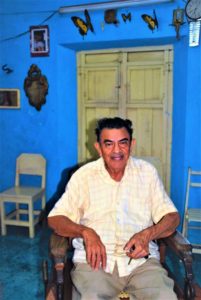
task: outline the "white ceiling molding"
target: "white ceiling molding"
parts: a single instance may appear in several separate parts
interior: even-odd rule
[[[73,5],[65,6],[59,8],[59,13],[63,14],[67,13],[78,12],[84,11],[85,9],[90,10],[104,10],[111,9],[124,8],[133,6],[150,5],[159,3],[174,2],[174,0],[116,0],[113,1],[104,2],[94,3],[89,3],[77,5]]]

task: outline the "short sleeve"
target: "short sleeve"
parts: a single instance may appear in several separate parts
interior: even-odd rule
[[[171,199],[170,199],[165,190],[162,182],[156,170],[157,169],[153,169],[153,173],[151,190],[152,196],[152,218],[154,223],[158,223],[166,214],[173,212],[177,212],[177,210]]]
[[[48,216],[49,217],[61,215],[65,216],[72,220],[74,222],[79,223],[82,213],[81,205],[80,200],[81,198],[79,185],[74,175],[73,175],[69,181],[66,187],[66,189],[64,193],[58,201],[50,212]]]

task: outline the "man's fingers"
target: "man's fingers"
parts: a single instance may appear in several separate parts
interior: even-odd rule
[[[87,263],[91,265],[91,258],[92,254],[91,249],[86,249],[86,255]]]
[[[106,267],[106,255],[105,251],[104,251],[101,256],[102,262],[102,268],[105,269]]]
[[[96,256],[96,260],[94,268],[97,270],[100,268],[101,260],[101,255],[98,253]]]
[[[93,252],[91,256],[91,266],[94,270],[96,267],[97,256],[96,252]]]

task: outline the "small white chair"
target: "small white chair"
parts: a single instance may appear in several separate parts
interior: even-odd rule
[[[8,189],[0,193],[1,213],[1,227],[2,235],[6,235],[6,226],[9,225],[20,226],[24,226],[29,228],[29,234],[30,238],[33,238],[35,234],[35,225],[39,222],[39,218],[42,210],[45,208],[46,200],[45,195],[46,173],[46,160],[42,155],[38,154],[27,154],[25,153],[20,155],[17,159],[16,165],[16,169],[15,186]],[[36,176],[40,176],[41,182],[40,187],[20,185],[20,180],[22,175],[28,175]],[[27,218],[22,218],[23,214]],[[13,203],[14,204],[14,211],[13,208]]]
[[[200,226],[198,225],[201,221],[201,171],[197,171],[193,170],[190,168],[188,168],[188,175],[186,191],[185,204],[185,209],[183,223],[182,234],[186,237],[188,238],[188,230],[191,229],[197,229],[197,230],[201,229],[201,225]],[[199,200],[198,203],[197,201],[198,205],[197,207],[192,207],[192,202],[190,198],[193,189],[199,189],[200,187],[200,193],[198,193]],[[196,253],[201,253],[201,244],[197,243],[199,244],[192,244],[193,246],[193,252]],[[193,223],[191,222],[198,223],[197,225],[191,224]]]

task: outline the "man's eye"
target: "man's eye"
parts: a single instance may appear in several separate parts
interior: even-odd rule
[[[122,141],[120,141],[119,144],[121,146],[126,146],[130,143],[126,140]]]
[[[111,142],[106,142],[105,145],[107,147],[109,147],[113,145],[113,143]]]

